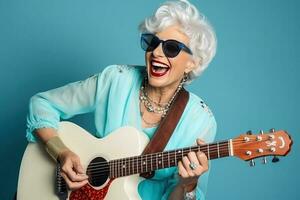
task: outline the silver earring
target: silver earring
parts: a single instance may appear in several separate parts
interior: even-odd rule
[[[188,74],[184,72],[184,76],[182,81],[183,83],[187,82],[188,76]]]

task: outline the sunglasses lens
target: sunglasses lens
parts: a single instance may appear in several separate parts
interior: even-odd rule
[[[141,46],[143,50],[147,52],[154,51],[159,45],[162,41],[162,48],[165,55],[166,56],[170,58],[176,57],[182,49],[187,52],[191,54],[190,50],[181,43],[175,40],[169,40],[163,41],[153,34],[150,34],[146,33],[141,35]]]
[[[179,44],[175,41],[168,41],[164,42],[163,46],[163,50],[166,56],[171,58],[176,57],[179,53],[181,49],[180,50]]]
[[[159,45],[160,41],[155,35],[149,34],[142,34],[141,41],[141,46],[144,51],[152,51]]]

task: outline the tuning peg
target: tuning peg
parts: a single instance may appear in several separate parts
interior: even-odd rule
[[[255,166],[255,162],[252,158],[249,163],[250,166],[253,167]]]
[[[269,132],[272,133],[276,132],[275,131],[274,127],[273,129],[272,127]]]
[[[264,131],[262,130],[260,130],[260,134],[263,135],[264,133]]]
[[[264,156],[262,160],[262,163],[265,164],[267,163],[267,158]]]
[[[248,135],[252,135],[252,131],[250,130],[245,133]]]
[[[276,156],[274,156],[272,160],[273,163],[279,162],[281,160]]]

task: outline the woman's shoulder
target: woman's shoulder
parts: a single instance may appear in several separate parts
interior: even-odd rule
[[[119,64],[112,64],[114,65],[110,65],[104,68],[99,74],[103,74],[106,76],[112,75],[113,76],[122,76],[126,75],[126,76],[130,75],[135,76],[145,73],[145,66],[137,65]]]
[[[195,94],[191,92],[189,92],[190,96],[189,101],[189,105],[196,115],[196,112],[199,115],[207,115],[207,117],[215,119],[212,111],[208,105],[204,100],[204,99]]]
[[[98,86],[105,86],[109,87],[109,86],[117,84],[118,85],[123,85],[123,86],[127,85],[131,85],[135,83],[137,83],[144,77],[145,67],[136,65],[126,65],[114,64],[106,67],[100,72],[96,74]]]
[[[196,138],[200,138],[207,142],[211,142],[213,141],[216,134],[217,124],[213,113],[208,105],[204,100],[204,99],[191,92],[189,92],[190,96],[189,101],[187,108],[187,112],[186,119],[187,128],[190,133],[192,140]]]
[[[191,92],[189,92],[189,99],[176,131],[173,135],[167,147],[168,149],[179,148],[187,147],[191,145],[194,145],[197,138],[200,138],[206,142],[213,142],[216,132],[217,125],[213,113],[209,107],[202,98]]]
[[[106,96],[111,93],[121,94],[120,93],[120,91],[126,92],[134,91],[139,85],[144,76],[143,73],[143,68],[142,66],[132,65],[121,65],[113,64],[115,65],[110,65],[106,67],[99,73],[95,75],[96,84],[97,90],[97,96],[99,97]]]
[[[193,126],[195,126],[196,130],[203,130],[203,134],[208,131],[214,129],[216,129],[217,125],[217,123],[214,115],[211,109],[208,105],[204,99],[189,91],[190,95],[188,110],[189,113],[188,120],[193,122]],[[206,139],[207,141],[211,141],[214,137],[215,133],[212,134],[211,137]]]

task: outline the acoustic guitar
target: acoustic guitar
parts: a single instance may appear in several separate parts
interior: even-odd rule
[[[254,158],[262,157],[264,162],[266,162],[266,156],[274,156],[272,161],[276,162],[279,160],[277,156],[286,156],[290,150],[292,143],[291,137],[284,131],[277,131],[273,130],[264,134],[261,130],[260,134],[254,135],[249,132],[236,138],[199,146],[195,146],[150,154],[142,155],[143,150],[149,141],[148,137],[143,133],[132,127],[123,127],[115,131],[102,139],[98,139],[90,134],[82,128],[75,124],[70,122],[61,122],[59,128],[58,133],[60,137],[67,146],[80,157],[84,169],[89,177],[89,183],[75,191],[68,190],[65,182],[60,175],[60,166],[51,159],[44,149],[43,145],[39,143],[29,143],[24,153],[20,169],[19,175],[17,195],[18,200],[85,200],[89,199],[106,200],[137,200],[141,199],[137,190],[138,183],[144,179],[138,175],[141,173],[155,171],[155,170],[177,166],[178,162],[191,151],[195,152],[200,151],[204,152],[210,160],[226,157],[234,156],[246,161],[250,161],[250,165],[254,166]]]

